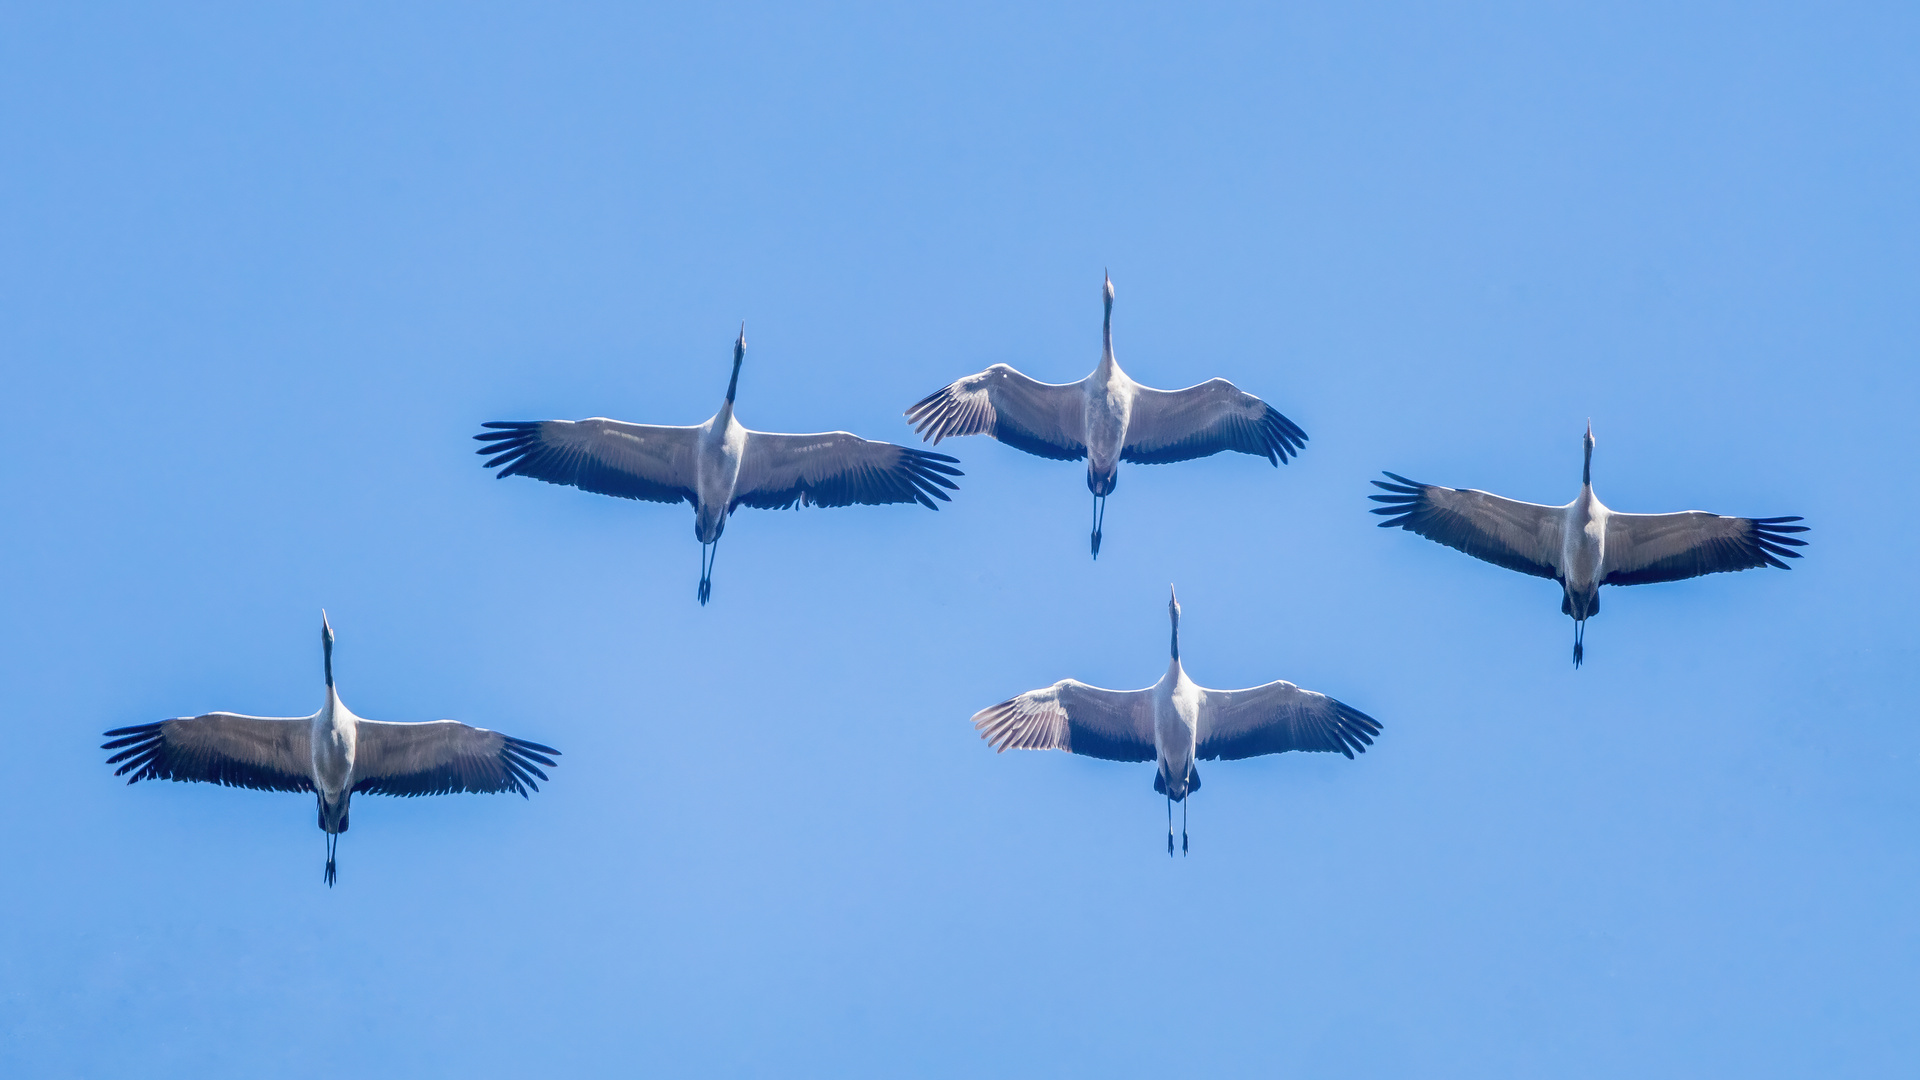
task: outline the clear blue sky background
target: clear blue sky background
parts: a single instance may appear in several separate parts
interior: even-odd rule
[[[1918,1053],[1914,537],[1920,23],[1907,5],[1033,6],[704,8],[329,4],[0,6],[0,352],[10,449],[0,476],[0,669],[7,754],[0,766],[0,1069],[15,1075],[670,1075],[1887,1076]],[[1239,456],[1122,472],[1100,562],[1087,559],[1084,471],[978,439],[949,443],[968,473],[953,505],[738,514],[721,548],[713,606],[698,608],[691,512],[487,476],[470,450],[480,420],[596,416],[694,424],[718,406],[736,326],[749,323],[740,412],[750,426],[908,440],[905,405],[993,361],[1064,382],[1098,359],[1101,269],[1113,271],[1118,355],[1143,382],[1174,387],[1221,374],[1275,403],[1313,437],[1286,468]],[[323,842],[306,797],[113,780],[97,746],[102,729],[219,708],[288,716],[320,704],[319,609],[333,614],[345,700],[378,719],[456,718],[560,746],[565,761],[539,796],[357,801],[336,890],[320,885]],[[1575,494],[1586,419],[1594,419],[1598,491],[1619,510],[1807,515],[1814,544],[1797,568],[1608,592],[1577,673],[1554,587],[1374,525],[1365,498],[1377,469],[1555,503]],[[973,710],[1065,676],[1133,688],[1163,670],[1167,583],[1179,583],[1189,672],[1216,687],[1292,678],[1379,716],[1386,734],[1362,759],[1297,755],[1207,766],[1190,859],[1169,861],[1150,767],[987,750],[966,722]]]

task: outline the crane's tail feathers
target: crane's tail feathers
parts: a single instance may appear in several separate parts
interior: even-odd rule
[[[1185,795],[1175,799],[1170,793],[1164,768],[1156,764],[1156,770],[1154,780],[1154,790],[1173,801],[1184,801]],[[1201,780],[1196,766],[1190,765],[1188,775],[1188,784],[1186,794],[1190,795],[1201,787]]]

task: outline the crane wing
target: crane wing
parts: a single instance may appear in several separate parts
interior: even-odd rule
[[[488,422],[481,426],[491,429],[473,437],[488,444],[475,452],[491,456],[484,467],[499,468],[497,479],[517,474],[611,496],[667,503],[695,500],[695,457],[699,428],[630,424],[602,417],[576,421],[557,420],[539,421]]]
[[[1084,391],[1081,382],[1049,385],[1030,378],[1005,364],[996,364],[977,374],[967,376],[922,399],[905,412],[918,434],[937,445],[944,438],[984,433],[1028,453],[1059,460],[1078,460],[1086,456]]]
[[[1560,575],[1556,567],[1562,548],[1563,508],[1510,500],[1483,491],[1424,484],[1387,472],[1393,483],[1375,480],[1372,484],[1392,494],[1369,496],[1374,501],[1388,504],[1371,512],[1390,517],[1379,526],[1402,528],[1491,563],[1528,574],[1557,579]]]
[[[216,712],[194,717],[183,717],[108,731],[102,749],[118,751],[106,763],[119,766],[114,775],[129,775],[128,784],[147,779],[206,782],[263,790],[302,792],[314,790],[311,778],[311,718],[271,718]]]
[[[1302,689],[1288,682],[1279,681],[1242,690],[1206,690],[1195,756],[1205,760],[1231,760],[1290,751],[1338,751],[1349,758],[1365,749],[1381,731],[1381,725],[1369,716],[1326,695]]]
[[[1007,749],[1059,749],[1078,754],[1115,761],[1150,761],[1157,757],[1153,733],[1151,688],[1133,691],[1107,690],[1069,679],[1043,689],[1030,691],[976,713],[972,719],[981,736],[1000,753]]]
[[[464,792],[480,793],[515,792],[527,797],[527,789],[539,790],[535,781],[549,779],[539,766],[555,767],[556,749],[447,719],[419,724],[358,720],[352,791],[403,796],[412,796]]]
[[[1808,531],[1806,527],[1789,524],[1803,519],[1796,516],[1755,519],[1722,516],[1700,511],[1653,515],[1612,513],[1607,518],[1603,584],[1628,585],[1679,580],[1716,572],[1736,571],[1767,566],[1790,569],[1780,558],[1800,558],[1800,553],[1791,549],[1806,543],[1788,534]]]
[[[801,505],[836,506],[917,502],[936,510],[934,499],[950,501],[946,491],[958,488],[948,477],[962,475],[951,456],[861,438],[845,432],[798,435],[748,431],[732,504],[772,509]]]
[[[1206,456],[1228,450],[1265,457],[1277,467],[1302,450],[1308,437],[1297,425],[1259,398],[1239,390],[1230,381],[1218,378],[1174,392],[1141,387],[1134,402],[1121,457],[1124,461],[1145,464],[1169,463]]]

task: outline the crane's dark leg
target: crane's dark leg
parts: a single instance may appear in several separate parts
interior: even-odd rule
[[[702,544],[702,572],[697,594],[699,601],[703,606],[708,603],[711,593],[711,575],[713,563],[717,560],[717,539],[711,544]]]
[[[323,878],[329,888],[334,886],[337,875],[335,854],[337,846],[338,834],[330,831],[326,834],[327,842],[327,858]]]
[[[1192,795],[1197,786],[1195,779],[1195,764],[1189,759],[1186,770],[1186,785],[1185,796],[1182,800],[1181,847],[1183,858],[1188,854],[1188,837],[1187,828],[1189,807]]]
[[[1106,497],[1096,495],[1094,502],[1093,530],[1091,536],[1092,557],[1097,560],[1101,545],[1104,517],[1104,508]]]
[[[1577,620],[1573,654],[1573,662],[1576,669],[1582,667],[1583,659],[1584,620]]]
[[[1167,850],[1170,857],[1173,855],[1174,848],[1173,843],[1173,832],[1171,810],[1172,799],[1168,795],[1167,802],[1168,828]]]

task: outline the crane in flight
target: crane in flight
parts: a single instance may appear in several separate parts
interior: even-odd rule
[[[1171,804],[1182,803],[1181,851],[1187,851],[1186,818],[1188,797],[1201,786],[1196,760],[1232,760],[1291,751],[1337,751],[1350,759],[1370,745],[1382,728],[1372,717],[1328,696],[1279,681],[1240,690],[1215,690],[1192,682],[1182,667],[1178,636],[1182,608],[1170,586],[1171,658],[1165,673],[1153,686],[1131,691],[1108,690],[1070,679],[1019,695],[976,713],[971,722],[993,749],[1056,749],[1106,760],[1156,762],[1154,790],[1167,798],[1169,856],[1174,852]]]
[[[986,434],[1016,448],[1045,458],[1087,461],[1087,484],[1094,497],[1092,556],[1097,559],[1101,547],[1105,501],[1116,485],[1119,463],[1162,464],[1204,457],[1228,450],[1267,458],[1275,467],[1301,452],[1308,438],[1298,426],[1267,403],[1220,377],[1173,392],[1144,386],[1123,372],[1114,356],[1111,326],[1114,289],[1109,277],[1103,285],[1104,316],[1102,357],[1093,373],[1074,383],[1052,384],[1037,381],[1002,363],[962,378],[920,400],[905,412],[919,435],[936,445],[946,437]]]
[[[1573,666],[1583,665],[1585,621],[1598,613],[1601,585],[1631,585],[1681,580],[1707,574],[1765,567],[1791,568],[1780,559],[1802,557],[1795,549],[1806,543],[1792,535],[1808,531],[1798,516],[1745,518],[1695,511],[1660,514],[1631,514],[1612,511],[1593,492],[1591,464],[1595,443],[1590,420],[1583,438],[1584,461],[1581,491],[1571,503],[1557,507],[1512,500],[1483,491],[1424,484],[1387,471],[1388,481],[1371,481],[1389,494],[1369,496],[1384,505],[1371,511],[1387,517],[1380,528],[1402,528],[1496,565],[1559,582],[1563,591],[1561,611],[1575,621]]]
[[[332,659],[334,634],[323,610],[322,636],[326,697],[318,712],[306,717],[263,717],[217,712],[110,730],[101,749],[117,751],[107,761],[132,784],[146,779],[207,782],[263,790],[314,793],[328,849],[323,879],[330,888],[335,883],[337,837],[348,829],[350,799],[356,793],[414,796],[463,792],[485,793],[537,791],[559,752],[554,748],[449,720],[402,724],[358,717],[342,703],[334,683]]]
[[[734,416],[734,401],[745,350],[744,324],[734,345],[732,373],[720,411],[703,424],[688,426],[645,425],[606,419],[487,422],[474,438],[486,444],[478,450],[498,478],[519,475],[606,495],[671,504],[686,501],[695,508],[695,534],[703,548],[697,598],[703,606],[710,600],[712,564],[730,513],[742,505],[773,510],[808,505],[831,507],[916,502],[934,510],[957,486],[950,478],[962,475],[951,456],[861,438],[843,431],[814,434],[778,434],[748,430]]]

